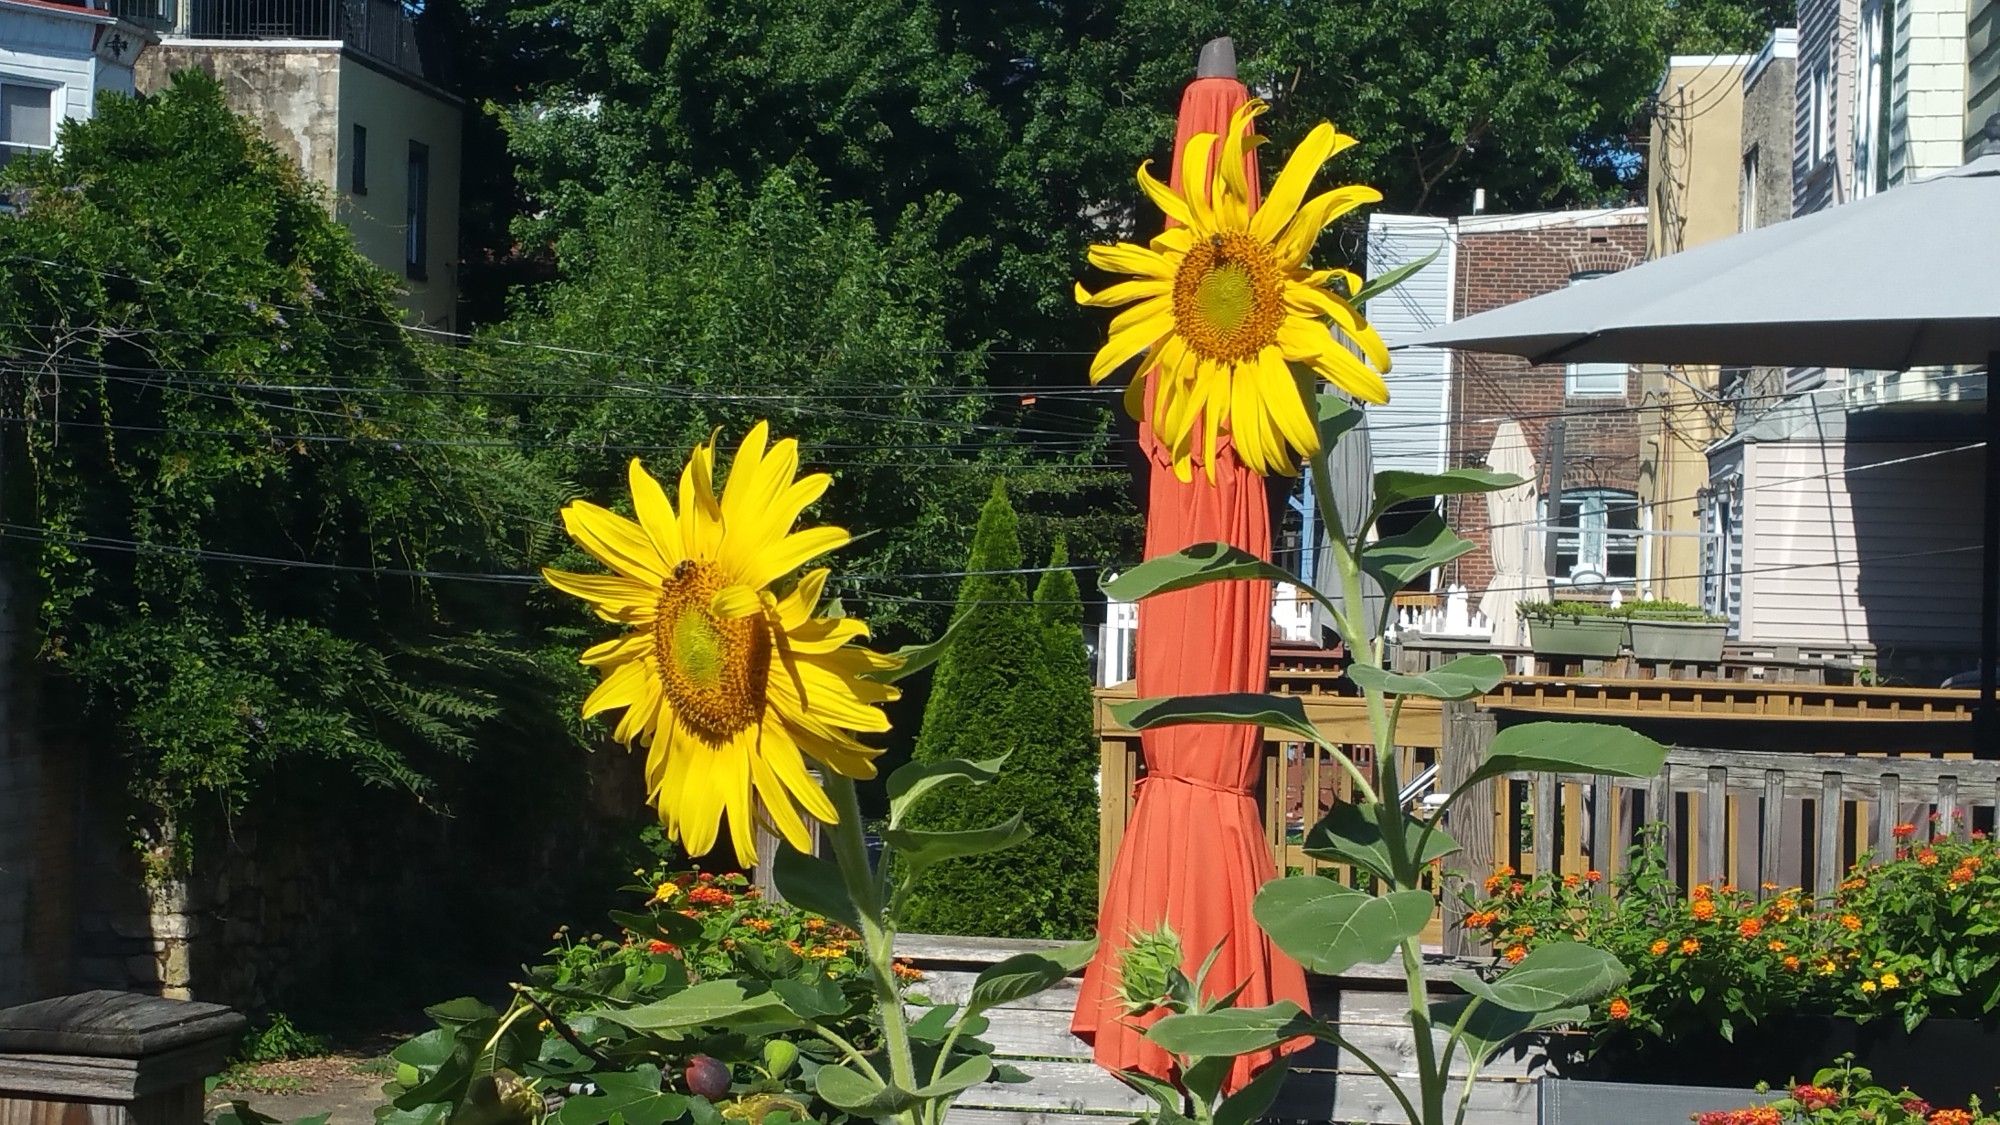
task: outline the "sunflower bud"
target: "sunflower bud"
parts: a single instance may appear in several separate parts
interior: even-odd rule
[[[792,1042],[780,1039],[771,1039],[765,1043],[763,1050],[763,1058],[765,1070],[774,1079],[781,1078],[788,1073],[796,1063],[799,1053],[798,1047]]]
[[[1178,938],[1170,928],[1162,925],[1158,930],[1133,934],[1119,963],[1119,996],[1129,1013],[1136,1015],[1172,1002],[1171,992],[1173,976],[1179,972],[1182,959],[1182,951]]]

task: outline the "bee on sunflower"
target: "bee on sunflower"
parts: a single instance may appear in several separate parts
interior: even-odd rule
[[[584,718],[623,708],[613,736],[625,744],[647,746],[647,793],[669,834],[695,856],[715,848],[725,814],[737,859],[747,867],[756,861],[754,830],[758,806],[771,826],[801,852],[812,847],[804,816],[835,824],[837,810],[808,770],[808,759],[847,778],[871,779],[879,752],[856,737],[890,728],[880,705],[898,698],[898,689],[865,677],[895,668],[899,661],[851,642],[869,636],[865,622],[818,613],[829,570],[815,567],[786,582],[799,568],[852,539],[843,528],[793,526],[831,483],[827,474],[800,475],[797,441],[770,442],[767,424],[759,422],[738,447],[719,497],[714,486],[714,438],[694,449],[678,481],[678,506],[636,458],[627,473],[636,521],[580,499],[562,509],[563,524],[578,544],[613,573],[596,575],[544,568],[550,585],[590,602],[599,617],[630,630],[583,652],[580,660],[602,676],[582,707]]]

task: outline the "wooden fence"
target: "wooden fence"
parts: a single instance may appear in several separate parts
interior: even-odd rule
[[[1871,754],[1721,749],[1674,746],[1661,773],[1647,780],[1524,772],[1484,782],[1450,811],[1447,828],[1464,850],[1445,862],[1451,874],[1476,883],[1503,862],[1526,874],[1615,874],[1623,870],[1642,827],[1660,825],[1670,873],[1678,883],[1729,882],[1749,890],[1775,885],[1832,892],[1846,869],[1866,855],[1892,852],[1894,826],[1937,817],[1941,832],[1991,829],[2000,801],[2000,762],[1975,761],[1962,754],[1916,753]],[[1484,756],[1499,723],[1496,713],[1464,705],[1450,706],[1441,771],[1446,786],[1467,775]],[[1467,952],[1471,943],[1457,929],[1461,909],[1448,891],[1444,925],[1446,949]]]

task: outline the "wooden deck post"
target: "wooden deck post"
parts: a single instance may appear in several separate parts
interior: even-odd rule
[[[1444,951],[1453,955],[1474,955],[1476,941],[1465,932],[1462,922],[1464,910],[1457,897],[1461,882],[1468,880],[1475,884],[1487,877],[1494,868],[1496,835],[1500,812],[1497,795],[1500,791],[1493,780],[1480,782],[1447,812],[1444,828],[1460,846],[1460,851],[1445,859],[1440,888]],[[1445,704],[1443,746],[1440,752],[1440,780],[1443,791],[1452,792],[1487,757],[1497,727],[1494,715],[1469,702]]]
[[[220,1071],[248,1023],[243,1015],[225,1006],[110,991],[94,991],[33,1002],[0,1011],[0,1120],[13,1125],[199,1125],[204,1120],[205,1080]]]

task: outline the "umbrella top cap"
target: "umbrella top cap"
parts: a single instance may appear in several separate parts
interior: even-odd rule
[[[1238,77],[1233,39],[1229,37],[1218,37],[1207,42],[1200,49],[1196,73],[1197,78],[1233,78]]]

